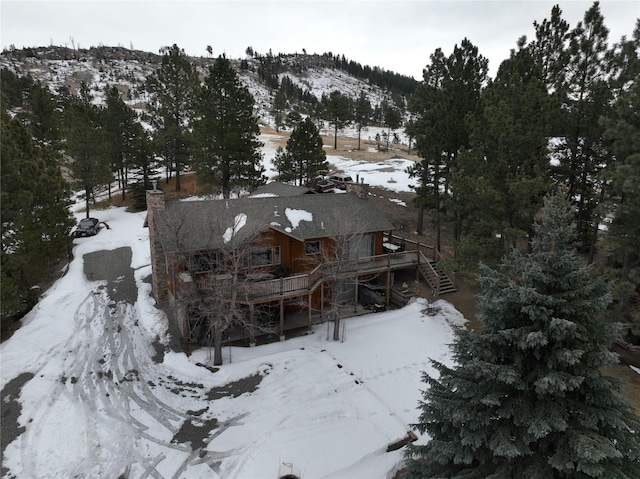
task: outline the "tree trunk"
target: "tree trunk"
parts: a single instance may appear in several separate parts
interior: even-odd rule
[[[90,190],[89,188],[85,188],[85,204],[86,214],[86,218],[89,218],[90,216]]]
[[[176,178],[175,191],[179,191],[181,190],[180,179],[180,163],[178,159],[176,157]]]
[[[223,364],[222,351],[222,333],[220,328],[214,328],[214,365],[219,366]]]
[[[436,249],[437,253],[441,253],[441,217],[440,209],[439,206],[436,210],[436,220],[435,224],[436,228]]]
[[[462,223],[463,219],[461,214],[455,211],[454,216],[454,221],[453,236],[454,242],[458,242],[460,240],[462,232]]]
[[[416,231],[418,235],[422,235],[423,233],[424,213],[424,205],[420,205],[418,215]]]
[[[126,187],[127,185],[125,169],[124,167],[120,169],[121,183],[121,193],[122,191],[121,197],[123,202],[126,201]]]
[[[589,257],[588,261],[590,265],[593,263],[595,255],[597,241],[598,231],[600,219],[598,214],[596,214],[594,219],[594,223],[592,229],[592,235],[590,240],[589,249]],[[601,185],[600,197],[598,201],[598,205],[602,205],[604,201],[605,191],[604,184]]]

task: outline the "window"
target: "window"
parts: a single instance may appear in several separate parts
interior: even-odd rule
[[[349,259],[355,259],[365,257],[373,256],[374,252],[374,235],[363,235],[365,236],[349,239],[348,243],[349,255]]]
[[[317,241],[308,241],[304,243],[305,250],[305,254],[309,255],[313,254],[317,254],[320,253],[320,241],[315,240]]]
[[[267,265],[271,265],[273,261],[271,248],[255,248],[251,250],[251,266],[254,267]]]
[[[281,264],[281,253],[280,246],[275,246],[274,249],[274,264],[278,265]]]

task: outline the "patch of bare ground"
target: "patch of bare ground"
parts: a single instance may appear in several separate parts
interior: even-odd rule
[[[607,368],[604,372],[609,375],[623,380],[624,384],[623,393],[629,400],[637,415],[640,415],[640,374],[632,369],[631,365],[640,371],[640,352],[628,350],[614,344],[613,351],[619,355],[620,363]]]
[[[401,157],[409,160],[420,161],[420,158],[412,152],[409,153],[407,145],[394,144],[390,144],[388,150],[386,150],[386,143],[378,143],[374,140],[370,138],[370,132],[363,130],[360,142],[360,149],[358,149],[358,139],[356,138],[342,136],[338,133],[337,144],[337,148],[334,148],[335,142],[335,138],[333,134],[326,134],[324,130],[321,135],[327,155],[339,155],[359,161],[367,161],[378,162],[395,157]],[[270,127],[263,126],[260,133],[264,134],[273,135],[270,140],[276,147],[280,146],[284,149],[291,132],[290,130],[281,130],[277,131]]]

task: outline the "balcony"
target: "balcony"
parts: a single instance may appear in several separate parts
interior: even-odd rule
[[[343,278],[366,274],[382,272],[414,267],[418,267],[421,262],[421,252],[414,250],[356,259],[326,263],[318,266],[310,272],[277,279],[269,279],[253,278],[249,275],[243,277],[235,291],[240,302],[260,302],[298,296],[311,293],[317,289],[324,280],[331,278]],[[198,290],[206,295],[221,293],[226,296],[231,294],[230,275],[222,275],[206,274],[196,276],[195,283]],[[191,282],[191,276],[183,273],[177,278],[179,284],[185,282],[179,290],[184,291],[191,289],[185,286]]]

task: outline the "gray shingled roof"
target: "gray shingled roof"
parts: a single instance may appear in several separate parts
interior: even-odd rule
[[[161,240],[166,252],[179,251],[191,251],[221,248],[232,243],[224,239],[233,236],[235,244],[244,241],[269,228],[280,231],[300,241],[316,238],[337,236],[390,230],[394,227],[373,204],[352,194],[316,194],[299,196],[244,198],[228,200],[212,200],[167,202],[165,211],[155,213]],[[233,225],[237,225],[235,233],[231,236]]]

